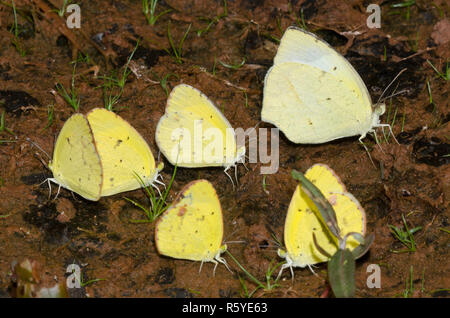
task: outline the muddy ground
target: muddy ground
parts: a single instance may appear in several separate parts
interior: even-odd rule
[[[167,91],[182,81],[200,89],[219,107],[234,127],[273,127],[260,121],[264,77],[273,60],[282,33],[290,25],[302,26],[324,38],[352,63],[366,84],[374,101],[403,67],[407,69],[387,93],[403,92],[391,99],[390,113],[382,116],[380,121],[390,123],[400,143],[386,142],[379,129],[381,150],[371,136],[366,139],[375,167],[356,136],[319,145],[299,145],[291,143],[280,132],[280,169],[276,174],[266,175],[264,188],[259,164],[247,164],[248,170],[239,165],[239,186],[235,192],[221,168],[179,169],[167,202],[172,201],[180,189],[190,181],[201,178],[209,179],[217,190],[224,213],[225,241],[242,241],[229,245],[229,250],[248,271],[264,282],[268,265],[280,262],[274,237],[282,240],[285,215],[296,184],[290,175],[292,169],[305,171],[316,162],[331,166],[366,210],[367,228],[377,236],[370,252],[356,263],[357,297],[448,297],[449,280],[449,212],[450,182],[449,82],[433,69],[444,72],[450,57],[450,33],[449,6],[446,0],[418,1],[408,7],[391,7],[401,1],[374,1],[381,5],[381,28],[369,29],[366,25],[368,1],[314,1],[228,0],[226,16],[223,1],[204,0],[158,1],[157,13],[171,9],[151,27],[142,12],[141,1],[77,1],[81,9],[81,29],[66,29],[64,19],[51,9],[60,8],[62,1],[16,1],[18,33],[14,36],[14,18],[11,1],[1,1],[0,9],[0,111],[4,111],[5,128],[0,134],[0,297],[9,297],[11,289],[11,263],[28,259],[36,261],[43,285],[50,286],[67,278],[66,267],[71,263],[81,264],[84,280],[102,279],[70,294],[74,297],[230,297],[246,296],[238,276],[246,277],[226,254],[234,273],[219,265],[213,277],[213,264],[205,264],[199,274],[199,263],[158,256],[154,242],[154,223],[134,224],[128,220],[143,217],[141,211],[122,198],[126,196],[143,203],[147,202],[143,191],[135,191],[102,198],[97,202],[89,202],[63,189],[56,200],[48,200],[48,185],[40,183],[52,175],[42,162],[49,162],[45,154],[29,143],[27,137],[52,155],[55,139],[64,122],[74,111],[56,91],[56,82],[70,89],[73,69],[72,61],[77,60],[74,84],[80,99],[80,113],[104,105],[101,76],[121,72],[137,41],[139,45],[132,59],[133,71],[128,77],[116,110],[142,134],[156,156],[158,152],[154,137],[157,122],[164,112],[167,95],[159,80],[167,77]],[[318,297],[328,290],[326,264],[315,267],[317,277],[307,269],[295,269],[294,281],[286,270],[278,286],[270,291],[258,290],[253,297]],[[388,225],[403,226],[402,214],[410,227],[423,227],[415,234],[416,252],[394,253],[405,248],[392,234]],[[168,25],[176,44],[191,25],[182,50],[182,64],[175,62],[168,38]],[[367,288],[368,264],[378,264],[381,269],[381,288]],[[174,168],[161,157],[165,165],[162,175],[167,182]],[[245,283],[250,291],[256,286],[246,278]],[[48,112],[52,106],[54,113],[50,122]],[[412,277],[412,285],[405,285]]]

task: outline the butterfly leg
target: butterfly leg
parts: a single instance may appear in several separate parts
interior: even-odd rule
[[[56,200],[60,192],[61,186],[60,184],[58,187],[58,189],[57,193],[54,199],[53,200],[53,201]]]
[[[225,265],[226,268],[232,273],[231,269],[229,268],[228,264],[224,258],[220,257],[219,258],[217,255],[216,260],[219,262]]]
[[[50,201],[52,189],[51,188],[51,182],[55,182],[56,183],[53,178],[46,178],[45,180],[38,184],[38,186],[39,186],[44,183],[47,182],[48,184],[49,190],[49,194],[48,198]]]
[[[156,189],[160,196],[162,196],[161,192],[158,187],[157,185],[156,187],[156,185],[152,183],[152,184],[149,185],[153,187]],[[161,183],[156,180],[153,182],[157,183]]]
[[[381,144],[378,139],[377,134],[375,130],[372,130],[374,131],[370,131],[373,133],[374,137],[375,140],[382,153],[384,154],[384,152],[381,146]]]
[[[218,262],[215,260],[211,260],[211,263],[212,261],[215,265],[213,271],[213,276],[215,276],[215,272],[218,265]]]
[[[394,134],[392,130],[392,128],[390,124],[379,124],[373,127],[385,127],[389,128],[389,130],[393,138],[398,145],[399,143]]]
[[[162,176],[161,174],[158,174],[154,180],[154,182],[164,186],[165,190],[166,188],[166,186],[164,182],[162,182],[163,181]],[[160,180],[159,182],[158,177],[161,177],[161,181]]]
[[[73,191],[71,191],[72,198],[76,201],[78,201],[75,196]]]
[[[293,266],[288,267],[290,268],[292,283],[294,281],[294,277]]]
[[[249,171],[249,169],[246,165],[244,160],[242,160],[242,163],[246,170]]]
[[[41,184],[46,181],[47,181],[49,189],[49,193],[48,200],[50,200],[51,196],[51,182],[50,178],[48,178],[41,183]]]
[[[278,281],[279,280],[284,269],[289,268],[290,268],[292,279],[292,280],[294,279],[294,275],[293,271],[292,262],[290,259],[287,259],[285,264],[282,265],[279,272],[278,277],[277,275],[276,281]]]
[[[317,273],[314,271],[312,267],[313,267],[313,266],[309,264],[307,265],[308,267],[315,276],[319,277]]]
[[[58,196],[60,192],[61,186],[60,184],[56,182],[53,178],[46,178],[48,179],[44,180],[41,184],[46,181],[48,182],[49,190],[49,195],[48,199],[52,198],[51,197],[51,191],[52,193],[51,186],[51,182],[53,182],[59,186],[58,189],[57,193],[55,197],[52,201],[56,200],[56,199]]]
[[[281,276],[282,273],[285,268],[287,268],[287,266],[284,266],[287,264],[283,264],[280,269],[279,273],[276,279],[277,282]]]
[[[224,171],[224,173],[228,176],[231,181],[233,186],[233,190],[235,190],[235,187],[234,182],[231,176],[229,175],[228,170],[229,170],[231,166],[227,166]]]
[[[369,151],[368,149],[362,140],[364,137],[365,139],[365,134],[363,137],[362,135],[359,139],[359,141],[365,149],[373,166],[376,168],[376,166],[373,161]]]
[[[202,268],[204,262],[202,260],[201,262],[199,270],[199,274],[201,272]]]

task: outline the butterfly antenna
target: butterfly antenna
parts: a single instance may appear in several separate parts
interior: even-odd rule
[[[223,243],[225,244],[243,244],[247,243],[246,241],[242,240],[240,241],[227,241]]]
[[[229,237],[233,237],[233,235],[239,230],[235,229],[234,231],[229,234],[227,234],[227,235],[224,239],[224,244],[225,244],[229,243],[225,240]]]
[[[389,88],[402,73],[408,69],[406,68],[405,68],[401,70],[395,77],[391,82],[385,89],[380,96],[377,102],[377,105],[381,100],[382,98],[385,93]]]
[[[403,89],[405,90],[402,90],[398,92],[393,91],[395,92],[394,93],[384,98],[383,101],[387,99],[391,98],[404,93],[409,93],[409,90],[407,89]]]
[[[27,137],[26,140],[31,144],[37,148],[46,155],[49,159],[50,161],[51,159],[51,158],[47,152],[36,143],[32,141],[31,140],[31,139]]]

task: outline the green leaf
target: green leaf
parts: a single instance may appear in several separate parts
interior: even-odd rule
[[[300,172],[293,170],[291,171],[292,177],[300,182],[302,186],[302,189],[315,204],[321,214],[326,226],[327,226],[332,234],[341,241],[340,233],[339,228],[337,222],[336,215],[332,206],[324,196],[321,191]]]
[[[338,298],[345,298],[354,297],[355,291],[355,260],[351,251],[347,249],[343,250],[339,250],[336,252],[328,263],[328,271],[329,279],[334,295]]]
[[[370,248],[373,242],[375,237],[373,233],[371,233],[367,235],[366,236],[363,243],[362,243],[354,249],[352,251],[353,256],[355,260],[363,256]]]

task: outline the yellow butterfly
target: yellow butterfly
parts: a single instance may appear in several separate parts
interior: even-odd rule
[[[360,141],[376,127],[391,127],[387,124],[380,124],[380,117],[385,111],[385,103],[373,104],[367,88],[359,75],[350,63],[327,43],[313,34],[296,27],[289,27],[282,37],[273,65],[266,74],[264,86],[263,106],[261,116],[263,121],[272,123],[282,131],[290,141],[295,143],[310,144],[324,143],[336,139],[351,136],[360,135]]]
[[[226,175],[233,181],[227,172],[230,167],[235,167],[236,163],[242,161],[245,155],[245,146],[238,147],[234,130],[228,121],[223,115],[205,95],[195,88],[185,84],[181,84],[174,87],[168,99],[165,113],[159,120],[155,134],[158,147],[171,164],[190,168],[220,166],[224,166]]]
[[[64,125],[56,141],[53,159],[48,165],[54,177],[48,180],[54,182],[60,186],[77,193],[88,200],[97,201],[101,197],[115,194],[140,188],[142,186],[136,176],[140,177],[146,187],[160,181],[156,179],[164,165],[160,164],[156,167],[153,155],[148,145],[141,135],[127,122],[116,114],[103,108],[95,108],[86,115],[76,114],[70,117]]]
[[[329,255],[333,255],[338,249],[338,239],[334,237],[325,225],[321,215],[313,202],[302,189],[299,184],[294,193],[289,206],[285,223],[284,236],[285,245],[286,249],[279,249],[277,254],[281,257],[286,259],[286,263],[282,265],[279,276],[285,268],[290,268],[293,276],[292,267],[310,267],[314,264],[329,261],[328,257],[320,253],[313,241],[313,232],[315,235],[318,245],[326,251]],[[322,193],[332,206],[336,214],[337,221],[340,231],[342,237],[351,232],[357,232],[364,236],[366,229],[366,223],[365,212],[356,198],[346,190],[344,185],[339,178],[331,168],[324,164],[315,164],[305,172],[305,177],[313,183]],[[352,250],[360,244],[351,236],[347,241],[346,247]]]
[[[204,179],[193,181],[186,185],[169,208],[165,211],[156,224],[155,239],[157,249],[160,254],[179,259],[184,259],[205,262],[212,262],[216,264],[214,271],[219,262],[224,264],[228,267],[226,262],[220,255],[226,251],[227,245],[222,245],[223,233],[223,223],[221,206],[216,191],[210,182]]]

